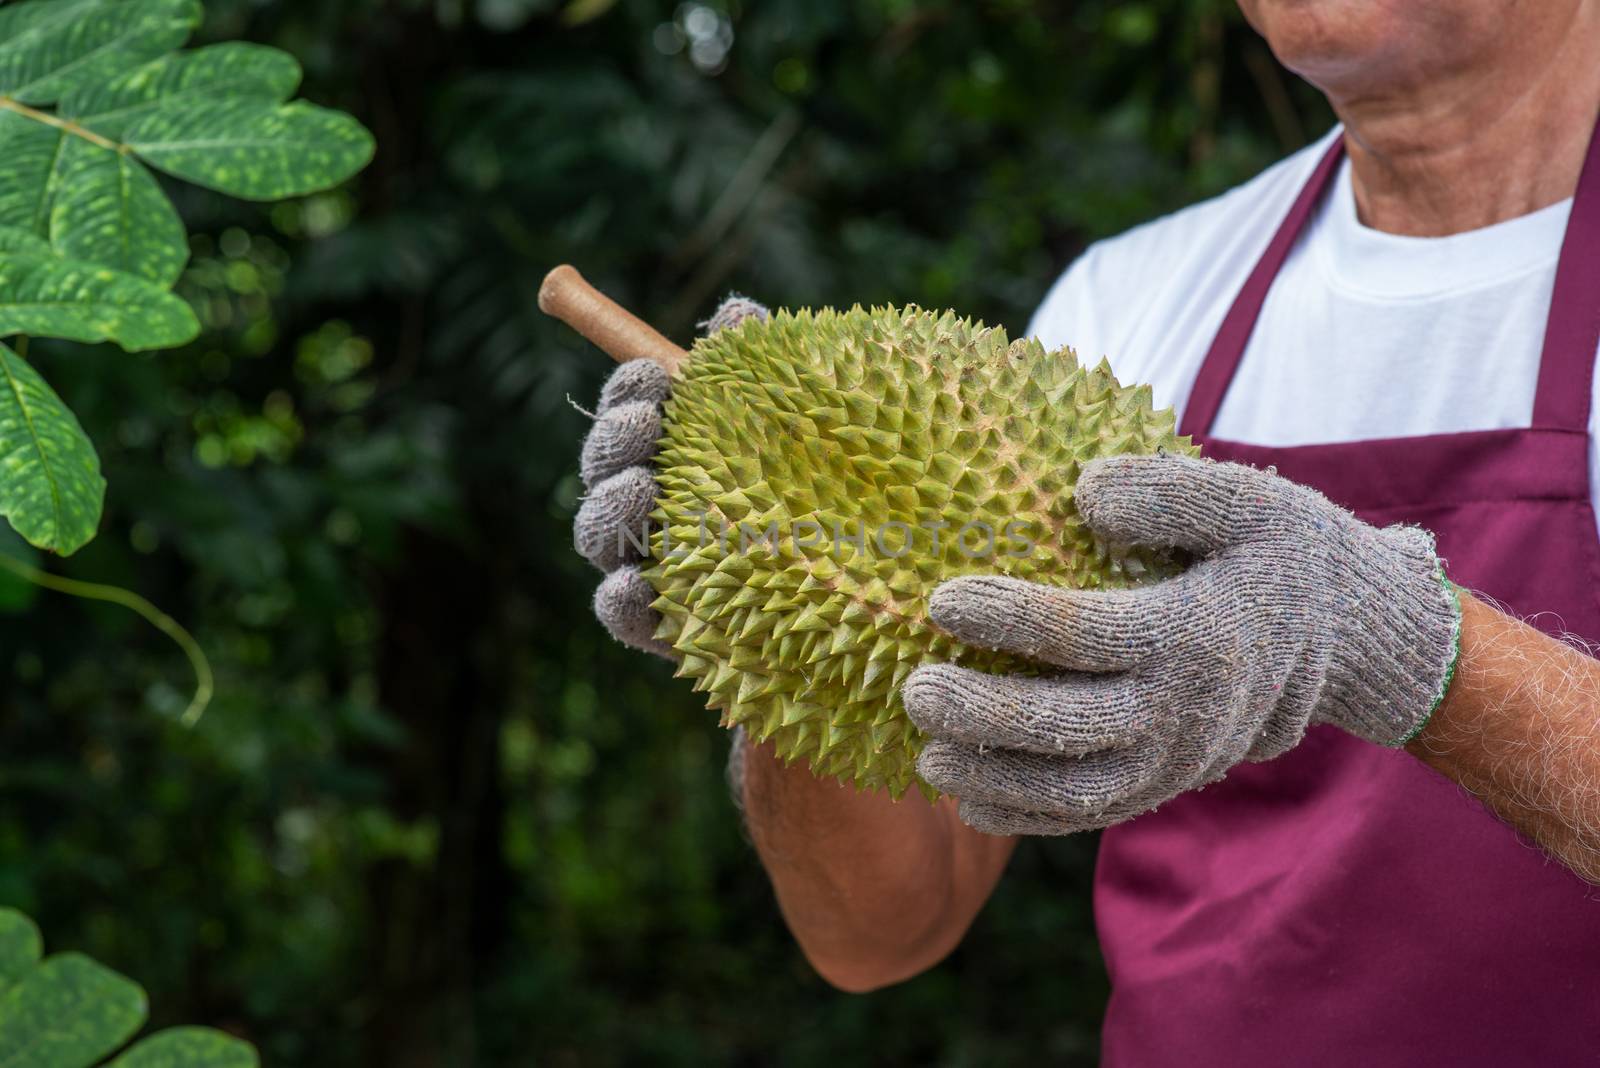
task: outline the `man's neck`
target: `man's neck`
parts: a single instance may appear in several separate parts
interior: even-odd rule
[[[1392,234],[1439,236],[1485,227],[1548,206],[1573,195],[1600,107],[1600,5],[1587,5],[1574,24],[1511,37],[1483,69],[1464,70],[1391,92],[1342,94],[1332,89],[1328,95],[1345,126],[1359,216],[1366,225]]]

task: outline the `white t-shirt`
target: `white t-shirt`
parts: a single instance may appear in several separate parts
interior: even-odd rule
[[[1402,237],[1369,229],[1358,220],[1347,159],[1272,287],[1211,433],[1225,439],[1271,447],[1529,426],[1546,319],[1571,200],[1490,227],[1441,238]],[[1049,348],[1070,344],[1087,363],[1106,355],[1119,381],[1149,383],[1157,406],[1173,406],[1180,416],[1199,368],[1230,305],[1330,143],[1339,129],[1227,193],[1091,246],[1053,286],[1028,329]],[[1592,495],[1600,462],[1599,399],[1591,409],[1589,468]]]

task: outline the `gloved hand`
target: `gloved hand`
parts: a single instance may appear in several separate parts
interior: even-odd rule
[[[1074,493],[1079,514],[1108,543],[1179,546],[1197,557],[1187,572],[1163,582],[1121,591],[1079,591],[984,575],[944,582],[930,597],[930,618],[964,643],[1012,652],[1066,671],[1044,677],[995,676],[948,664],[924,665],[907,678],[902,695],[909,715],[930,738],[917,766],[926,782],[961,799],[960,818],[979,830],[997,834],[1058,834],[1109,826],[1218,779],[1240,760],[1269,760],[1297,744],[1311,723],[1328,723],[1383,746],[1400,746],[1421,729],[1447,688],[1459,647],[1460,608],[1427,532],[1411,527],[1372,528],[1310,489],[1248,466],[1166,455],[1104,459],[1085,464]]]
[[[670,646],[653,638],[660,616],[650,607],[656,596],[638,566],[645,556],[638,546],[647,544],[648,518],[659,492],[651,465],[662,432],[661,406],[670,394],[670,377],[660,366],[649,360],[635,360],[618,367],[603,386],[595,422],[583,444],[579,472],[587,492],[575,519],[574,534],[577,551],[606,574],[594,596],[594,613],[613,636],[627,645],[673,659],[677,658]],[[711,333],[754,316],[765,319],[769,311],[758,303],[735,295],[725,300],[711,319],[700,325]]]

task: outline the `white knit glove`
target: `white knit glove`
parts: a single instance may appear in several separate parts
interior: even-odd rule
[[[1247,466],[1165,455],[1098,460],[1085,464],[1074,493],[1079,514],[1108,543],[1178,547],[1197,557],[1185,573],[1157,584],[1117,591],[1076,590],[978,575],[945,582],[929,598],[932,621],[965,643],[1013,652],[1064,672],[1001,677],[947,664],[923,666],[909,676],[902,691],[907,712],[929,738],[918,771],[930,785],[961,798],[961,819],[990,834],[1058,834],[1113,825],[1220,778],[1240,760],[1270,760],[1298,743],[1310,723],[1329,723],[1382,746],[1400,746],[1421,729],[1447,688],[1458,650],[1460,607],[1426,531],[1410,527],[1372,528],[1311,489]]]
[[[671,392],[670,376],[650,360],[632,360],[614,371],[603,387],[594,425],[583,442],[580,474],[587,492],[574,522],[574,539],[578,552],[606,574],[594,596],[594,613],[613,636],[630,646],[676,660],[672,647],[653,638],[660,616],[650,607],[656,595],[640,570],[649,516],[660,493],[651,464],[662,433],[661,406]],[[752,317],[767,318],[766,307],[737,295],[728,297],[704,326],[709,334]]]

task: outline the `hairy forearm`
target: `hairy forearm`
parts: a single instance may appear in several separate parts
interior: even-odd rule
[[[1462,644],[1456,674],[1446,698],[1421,734],[1407,746],[1410,752],[1481,798],[1492,810],[1581,877],[1600,884],[1600,661],[1464,594]]]
[[[931,805],[913,792],[897,803],[881,792],[858,792],[855,788],[813,776],[803,762],[784,767],[768,745],[750,746],[745,756],[742,786],[745,818],[753,840],[773,884],[783,916],[810,962],[826,980],[846,990],[864,991],[909,978],[938,962],[955,947],[990,893],[1014,847],[1014,839],[983,835],[960,824],[952,799]]]

